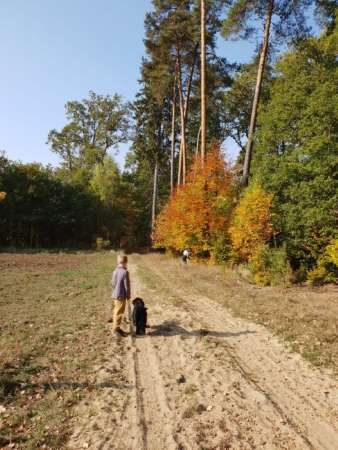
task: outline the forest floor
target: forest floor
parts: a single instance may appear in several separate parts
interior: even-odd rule
[[[221,268],[192,264],[184,266],[177,260],[158,255],[130,255],[133,296],[142,296],[148,306],[149,326],[146,336],[115,339],[111,334],[110,313],[110,276],[116,256],[108,253],[0,254],[0,448],[29,449],[46,448],[139,450],[204,449],[290,449],[336,450],[338,441],[338,341],[338,287],[260,288],[249,284],[235,273]]]

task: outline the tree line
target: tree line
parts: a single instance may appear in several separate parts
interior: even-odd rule
[[[66,104],[67,125],[60,130],[50,130],[48,140],[51,150],[59,155],[62,164],[56,168],[22,164],[8,160],[4,154],[0,160],[0,190],[7,193],[0,203],[1,245],[43,245],[88,244],[99,235],[114,245],[144,246],[152,243],[178,252],[187,246],[198,256],[245,263],[261,267],[278,260],[294,270],[312,271],[337,237],[337,58],[336,4],[329,0],[153,0],[153,10],[145,16],[145,56],[141,63],[139,89],[133,102],[126,104],[118,95],[102,96],[92,92],[82,101],[71,101]],[[246,39],[254,37],[259,44],[248,64],[231,63],[217,52],[217,39]],[[231,138],[241,149],[235,166],[222,163],[220,144]],[[124,170],[119,169],[113,159],[113,150],[126,141],[130,143]],[[312,11],[321,28],[320,36],[313,35],[307,19]],[[261,235],[260,224],[268,232]],[[192,203],[199,216],[192,212]],[[254,216],[259,209],[263,216]],[[252,247],[251,255],[244,249]]]

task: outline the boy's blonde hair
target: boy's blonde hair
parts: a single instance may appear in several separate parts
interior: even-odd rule
[[[118,255],[117,259],[117,263],[120,264],[126,264],[128,261],[128,257],[125,255]]]

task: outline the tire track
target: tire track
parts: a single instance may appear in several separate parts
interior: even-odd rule
[[[152,345],[151,340],[146,337],[136,337],[133,332],[132,322],[130,319],[130,329],[134,350],[134,365],[138,418],[139,425],[141,430],[143,450],[157,450],[161,449],[172,450],[176,450],[178,446],[175,436],[175,423],[167,399],[157,353],[156,348]],[[130,270],[133,281],[133,288],[134,296],[142,296],[142,287],[139,281],[136,273],[135,266],[131,265]],[[156,410],[156,420],[154,420],[154,413]]]
[[[135,384],[136,392],[137,414],[138,418],[138,423],[141,431],[143,450],[148,450],[148,429],[145,417],[145,411],[144,402],[140,377],[140,367],[139,360],[136,349],[133,353],[134,369]],[[136,339],[132,337],[133,341]],[[135,345],[135,341],[133,344]]]
[[[275,410],[277,414],[281,417],[296,434],[300,436],[306,446],[311,450],[318,450],[310,441],[304,433],[299,430],[299,426],[290,418],[287,415],[284,411],[279,405],[272,397],[254,378],[248,369],[249,368],[245,368],[244,362],[239,359],[232,350],[230,346],[225,343],[224,348],[230,358],[232,362],[234,367],[236,367],[246,381],[248,383],[258,392],[259,392],[269,401],[271,405]],[[192,308],[190,304],[185,303],[184,308],[189,311],[190,315],[200,322],[203,328],[205,328],[207,334],[207,330],[210,326],[210,323],[205,321],[206,320],[201,321],[201,317],[196,315],[195,308]]]
[[[289,365],[284,362],[285,357],[275,345],[275,341],[270,343],[278,358],[278,362],[271,360],[269,353],[270,341],[260,338],[251,338],[260,345],[253,350],[252,354],[243,351],[243,345],[230,338],[232,345],[225,342],[224,348],[234,367],[248,385],[267,400],[283,424],[304,443],[298,448],[314,450],[323,449],[337,450],[338,431],[333,418],[337,413],[337,403],[332,409],[336,411],[333,417],[329,406],[325,408],[315,391],[321,384],[321,377],[312,375],[317,381],[312,395],[302,389],[302,384],[297,375],[297,366],[294,372],[288,371]],[[204,297],[192,295],[190,289],[185,286],[180,286],[180,296],[182,303],[180,307],[185,309],[201,326],[211,329],[216,326],[221,329],[230,325],[230,329],[237,328],[239,324],[247,326],[247,323],[238,319],[234,319],[226,309]],[[163,276],[160,268],[148,264],[147,268],[159,277],[166,290],[174,292],[175,290]],[[280,374],[282,368],[287,372],[288,386],[285,385],[285,380]],[[301,370],[306,374],[309,370],[302,361],[298,361]],[[266,380],[258,381],[265,372],[267,380],[272,374],[272,383],[268,384]],[[252,324],[249,328],[255,328],[257,333],[262,333],[262,328]],[[250,342],[246,340],[249,349]],[[268,345],[265,350],[263,345]],[[264,329],[265,334],[269,333]]]
[[[263,354],[262,362],[259,369],[256,365],[250,368],[248,367],[249,359],[245,362],[243,356],[239,354],[238,347],[232,348],[228,345],[225,345],[225,349],[247,381],[253,385],[257,391],[261,392],[274,408],[283,420],[303,440],[305,447],[314,450],[327,448],[331,450],[336,450],[338,439],[337,423],[332,418],[327,406],[324,411],[320,400],[319,402],[309,396],[307,397],[302,392],[302,384],[298,379],[292,380],[290,375],[288,378],[288,387],[285,383],[284,376],[282,380],[279,379],[281,368],[272,373],[279,375],[273,378],[273,386],[263,382],[258,382],[260,371],[275,362],[268,357],[268,351]],[[204,308],[204,302],[202,302],[201,312],[204,318],[209,318],[209,322],[222,326],[223,322],[219,320],[222,316],[218,304],[214,309],[209,307],[211,303],[210,299],[208,304],[209,308]],[[314,387],[312,395],[316,393],[316,389],[321,385],[319,376],[318,380]],[[282,368],[283,358],[280,354],[280,364]],[[304,370],[308,372],[308,368],[304,362]],[[284,367],[286,373],[288,367]],[[261,348],[256,350],[261,352]],[[305,411],[309,412],[304,414]]]

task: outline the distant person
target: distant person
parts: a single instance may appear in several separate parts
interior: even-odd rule
[[[183,251],[182,258],[183,263],[185,263],[185,265],[188,261],[189,257],[189,251],[190,250],[186,249]]]
[[[131,295],[130,279],[128,270],[127,269],[128,260],[127,256],[123,255],[118,255],[118,266],[114,271],[112,277],[112,290],[113,288],[112,296],[114,304],[113,319],[113,331],[114,335],[118,337],[124,337],[128,335],[121,329],[121,325],[127,302],[130,299]]]

